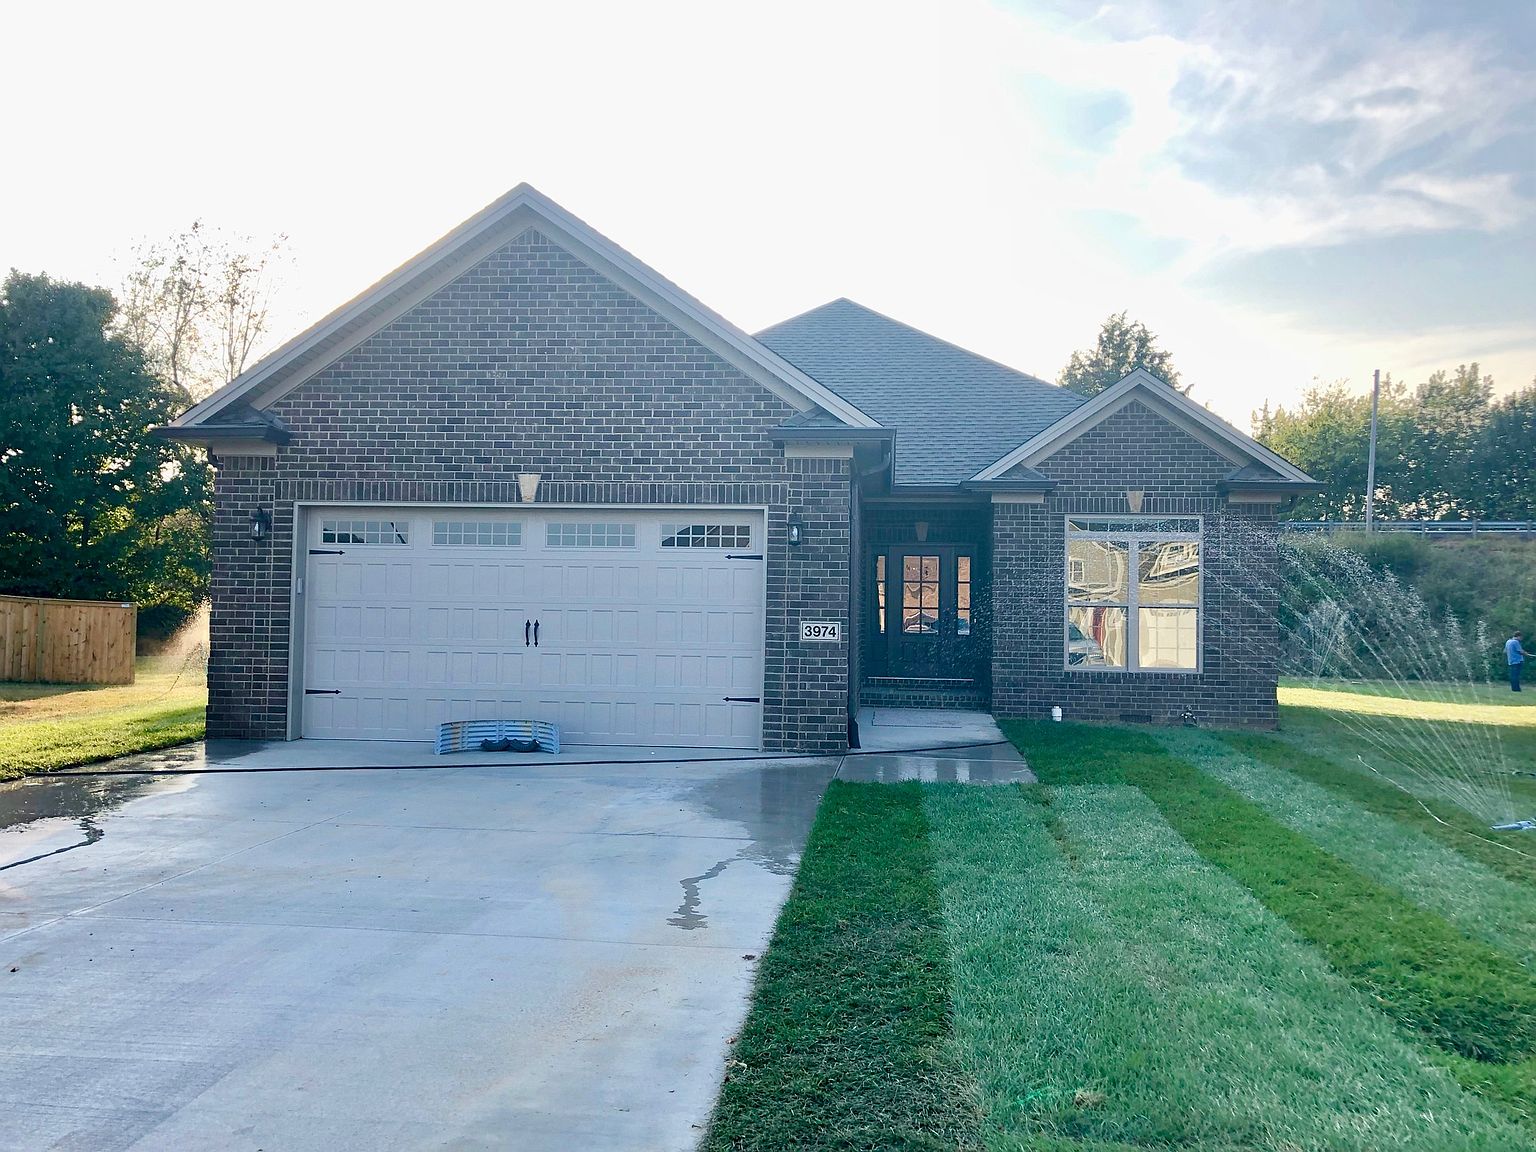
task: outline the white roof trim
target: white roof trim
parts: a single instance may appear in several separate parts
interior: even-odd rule
[[[875,428],[878,422],[776,354],[527,184],[521,184],[173,421],[175,427],[190,427],[243,400],[258,407],[293,389],[489,255],[524,227],[536,228],[648,303],[750,376],[802,411],[818,406],[853,427]],[[456,255],[465,256],[432,277],[432,268]],[[389,299],[418,280],[422,281],[397,299]],[[307,356],[317,358],[311,366],[301,364]],[[337,346],[322,352],[323,345],[333,340]]]
[[[1138,397],[1132,394],[1140,390],[1154,403],[1150,405],[1179,424],[1187,424],[1189,432],[1215,449],[1236,452],[1241,460],[1260,463],[1273,469],[1281,479],[1309,483],[1313,479],[1288,461],[1224,421],[1142,368],[1137,369],[971,478],[975,481],[996,480],[1018,465],[1034,466]]]

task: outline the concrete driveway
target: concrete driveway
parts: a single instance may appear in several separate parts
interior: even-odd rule
[[[752,978],[835,760],[681,762],[648,754],[623,765],[523,759],[510,766],[440,762],[419,753],[372,757],[393,767],[313,771],[313,761],[369,763],[368,749],[276,744],[215,750],[212,774],[78,777],[0,789],[0,1149],[268,1150],[509,1149],[686,1149],[708,1117],[729,1045],[746,1012]],[[145,765],[199,768],[202,753],[181,753]]]

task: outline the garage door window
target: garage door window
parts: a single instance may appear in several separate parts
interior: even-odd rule
[[[372,520],[335,520],[327,519],[322,521],[322,543],[364,545],[409,545],[410,521]]]
[[[747,549],[751,547],[751,532],[749,524],[697,524],[685,525],[663,524],[661,546],[665,548],[716,548]]]
[[[518,522],[492,521],[435,521],[433,525],[433,544],[445,546],[516,547],[522,544],[522,525]]]
[[[590,548],[636,548],[636,528],[633,524],[581,522],[548,522],[547,527],[546,542],[549,547]]]

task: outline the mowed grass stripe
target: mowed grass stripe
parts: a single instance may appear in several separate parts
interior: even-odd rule
[[[1164,748],[1228,785],[1294,831],[1419,906],[1440,915],[1466,933],[1502,949],[1529,967],[1536,952],[1536,888],[1515,883],[1409,826],[1373,812],[1353,800],[1239,752],[1215,733],[1171,728],[1154,734]]]
[[[951,1032],[951,975],[919,786],[831,783],[823,800],[793,889],[759,969],[753,1008],[737,1043],[703,1149],[971,1150],[980,1148],[980,1111],[975,1084],[961,1071]]]
[[[987,1109],[986,1140],[993,1152],[1115,1148],[1516,1149],[1532,1147],[1531,1138],[1467,1095],[1243,887],[1199,856],[1139,790],[1121,785],[1025,790],[933,786],[925,796],[954,971],[955,1030]]]
[[[1060,784],[1126,782],[1143,789],[1168,821],[1200,854],[1243,884],[1267,907],[1324,952],[1335,969],[1369,994],[1384,1013],[1450,1052],[1484,1061],[1515,1062],[1536,1055],[1536,978],[1505,953],[1470,938],[1445,921],[1362,874],[1271,817],[1230,788],[1162,749],[1150,734],[1136,730],[1015,721],[1005,724],[1043,782]]]
[[[1536,886],[1536,837],[1511,836],[1501,837],[1490,833],[1485,822],[1446,802],[1428,798],[1433,817],[1414,796],[1349,759],[1347,755],[1324,755],[1287,738],[1258,733],[1224,732],[1219,735],[1223,742],[1241,753],[1319,785],[1368,809],[1415,829],[1510,880]],[[1318,744],[1328,731],[1323,727],[1308,742]],[[1333,734],[1335,740],[1345,740],[1340,731]],[[1412,780],[1398,782],[1411,787]]]

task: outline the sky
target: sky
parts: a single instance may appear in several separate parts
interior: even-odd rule
[[[1264,2],[1008,2],[534,3],[171,5],[28,4],[8,10],[0,46],[12,164],[0,187],[0,266],[116,286],[137,242],[168,237],[196,219],[234,234],[288,237],[289,261],[274,304],[274,346],[349,298],[514,185],[527,181],[748,331],[842,296],[1049,380],[1122,309],[1154,330],[1199,399],[1244,429],[1260,403],[1294,403],[1311,382],[1344,379],[1363,391],[1376,367],[1408,381],[1476,359],[1505,392],[1536,379],[1536,6],[1531,0]]]

